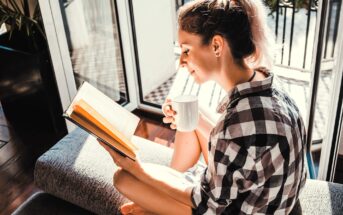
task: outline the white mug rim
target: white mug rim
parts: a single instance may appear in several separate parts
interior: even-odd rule
[[[183,94],[185,95],[179,95],[173,98],[172,101],[172,102],[179,103],[185,103],[196,102],[198,101],[198,97],[194,95],[189,94],[191,95]],[[190,99],[187,101],[177,101],[176,99],[181,97],[187,97]]]

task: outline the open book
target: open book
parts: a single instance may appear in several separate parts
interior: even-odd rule
[[[84,82],[78,91],[75,97],[66,111],[64,112],[63,116],[72,122],[91,134],[122,155],[134,160],[136,159],[136,155],[137,147],[130,141],[136,129],[140,119],[135,115],[118,104],[94,87],[87,82]]]

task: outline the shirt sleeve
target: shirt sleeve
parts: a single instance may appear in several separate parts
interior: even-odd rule
[[[214,153],[209,152],[209,164],[203,175],[202,174],[201,183],[193,187],[192,194],[192,200],[194,207],[193,214],[218,214],[222,213],[225,209],[237,196],[238,189],[237,191],[236,181],[233,180],[235,172],[242,168],[242,162],[245,156],[244,153],[240,153],[238,148],[237,154],[238,158],[234,159],[225,155],[226,151],[231,149],[237,150],[234,144],[230,144],[228,140],[222,139],[218,139],[216,143],[216,148],[212,150]]]
[[[193,187],[191,196],[194,208],[193,209],[193,214],[222,214],[229,205],[238,198],[239,193],[243,193],[249,191],[256,192],[256,194],[261,193],[264,188],[264,184],[267,179],[279,169],[282,167],[283,163],[279,156],[274,157],[270,155],[281,154],[276,144],[274,147],[267,148],[257,157],[252,155],[255,151],[254,147],[252,147],[248,150],[235,140],[225,139],[219,139],[216,140],[215,148],[211,149],[209,155],[209,164],[205,172],[202,176],[201,183]],[[251,199],[252,205],[255,200]],[[259,194],[255,197],[258,198]],[[249,204],[249,202],[244,203]]]

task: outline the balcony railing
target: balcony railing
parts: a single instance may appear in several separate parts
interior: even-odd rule
[[[313,51],[313,47],[315,36],[315,29],[317,18],[317,13],[319,4],[319,0],[263,0],[269,9],[268,18],[268,24],[275,34],[275,39],[277,47],[278,47],[275,53],[275,64],[280,66],[289,67],[296,70],[303,71],[308,71],[310,70]],[[323,61],[326,62],[330,62],[334,56],[338,30],[338,24],[341,5],[342,0],[330,0],[328,19],[324,48]],[[177,7],[178,7],[192,0],[176,0]]]
[[[267,3],[271,11],[269,15],[275,20],[274,31],[277,45],[282,48],[276,55],[275,64],[292,67],[292,68],[303,69],[307,71],[310,69],[313,51],[313,47],[315,35],[315,29],[317,18],[317,14],[319,2],[318,0],[266,0]],[[328,15],[328,21],[325,38],[323,58],[323,62],[329,62],[333,59],[335,51],[335,44],[337,39],[339,15],[341,6],[341,0],[331,0]],[[299,42],[295,44],[295,39]]]

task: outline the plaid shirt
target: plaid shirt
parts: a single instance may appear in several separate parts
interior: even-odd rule
[[[284,92],[273,85],[273,74],[264,69],[259,69],[268,77],[261,81],[248,82],[237,85],[219,104],[217,111],[222,114],[216,126],[211,132],[209,143],[209,150],[208,165],[201,177],[201,183],[192,188],[193,214],[287,214],[291,211],[297,200],[306,178],[306,168],[304,168],[306,131],[298,109],[293,101]]]

